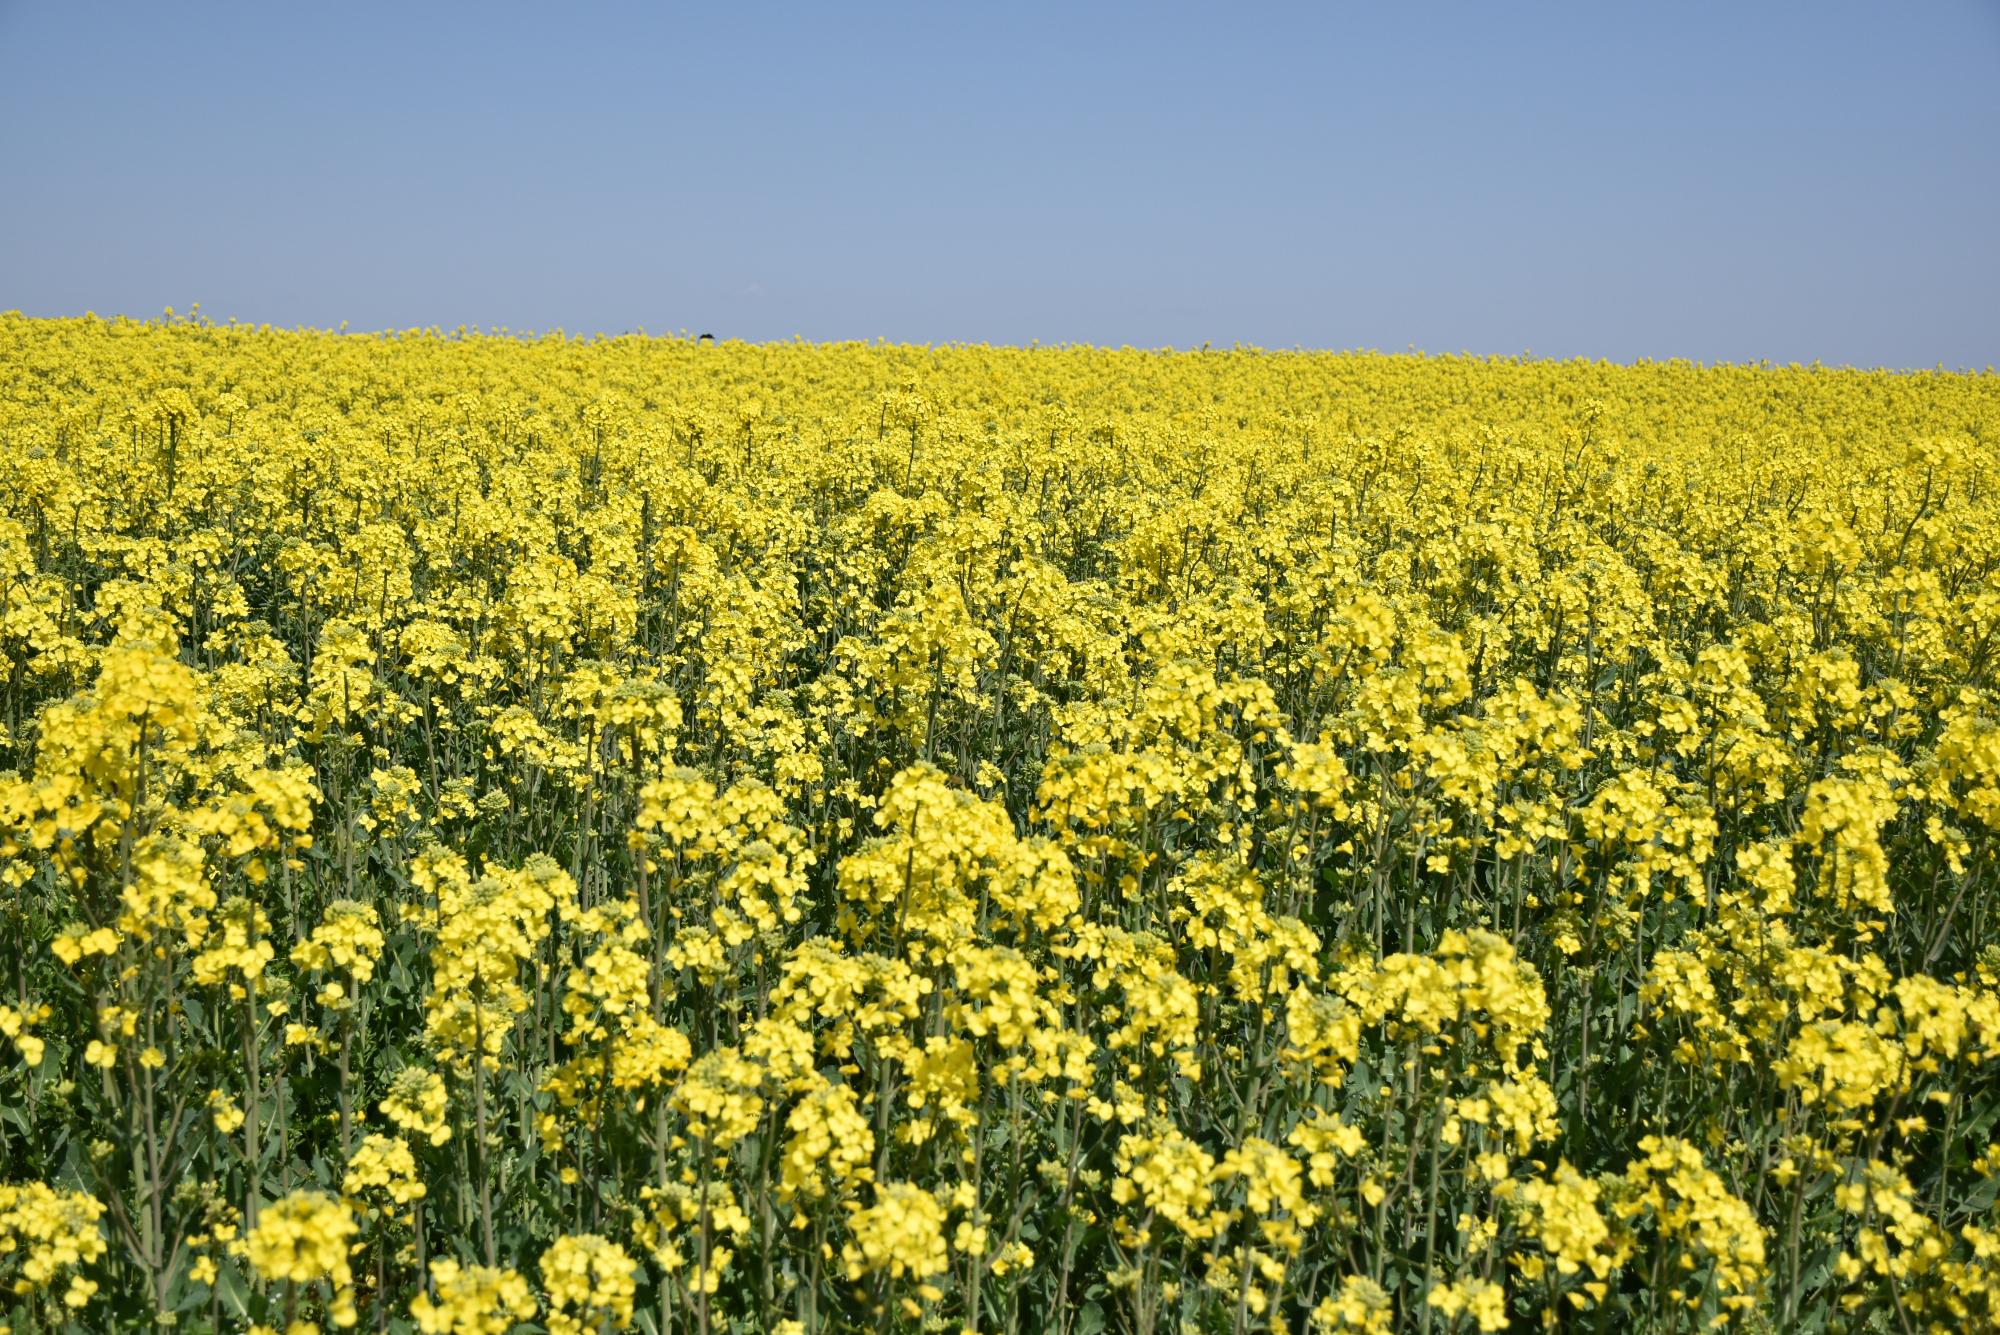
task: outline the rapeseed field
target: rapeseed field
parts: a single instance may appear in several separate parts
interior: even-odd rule
[[[803,1332],[1976,1331],[2000,1326],[2000,379],[1987,375],[1393,356],[291,332],[183,320],[37,320],[0,316],[0,1326],[15,1332]]]

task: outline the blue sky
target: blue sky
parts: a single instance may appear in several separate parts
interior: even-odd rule
[[[253,4],[0,0],[0,310],[147,315],[199,301],[209,317],[281,324],[715,332],[720,337],[1316,347],[1957,367],[2000,363],[2000,1],[1892,3],[1260,5]]]

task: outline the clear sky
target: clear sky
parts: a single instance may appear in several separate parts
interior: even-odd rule
[[[1315,347],[1960,367],[2000,362],[2000,1],[1297,5],[919,4],[226,3],[207,0],[0,0],[0,310],[149,315],[199,302],[208,317],[280,324],[714,332],[720,337]]]

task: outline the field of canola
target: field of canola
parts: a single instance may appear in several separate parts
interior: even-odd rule
[[[25,1331],[536,1332],[1641,1330],[1977,1331],[2000,1322],[2000,378],[1969,375],[1331,355],[330,334],[0,315],[0,1328]]]

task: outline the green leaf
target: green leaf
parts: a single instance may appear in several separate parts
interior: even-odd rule
[[[249,1291],[237,1266],[231,1261],[219,1262],[215,1285],[215,1289],[224,1306],[240,1319],[249,1320]]]

